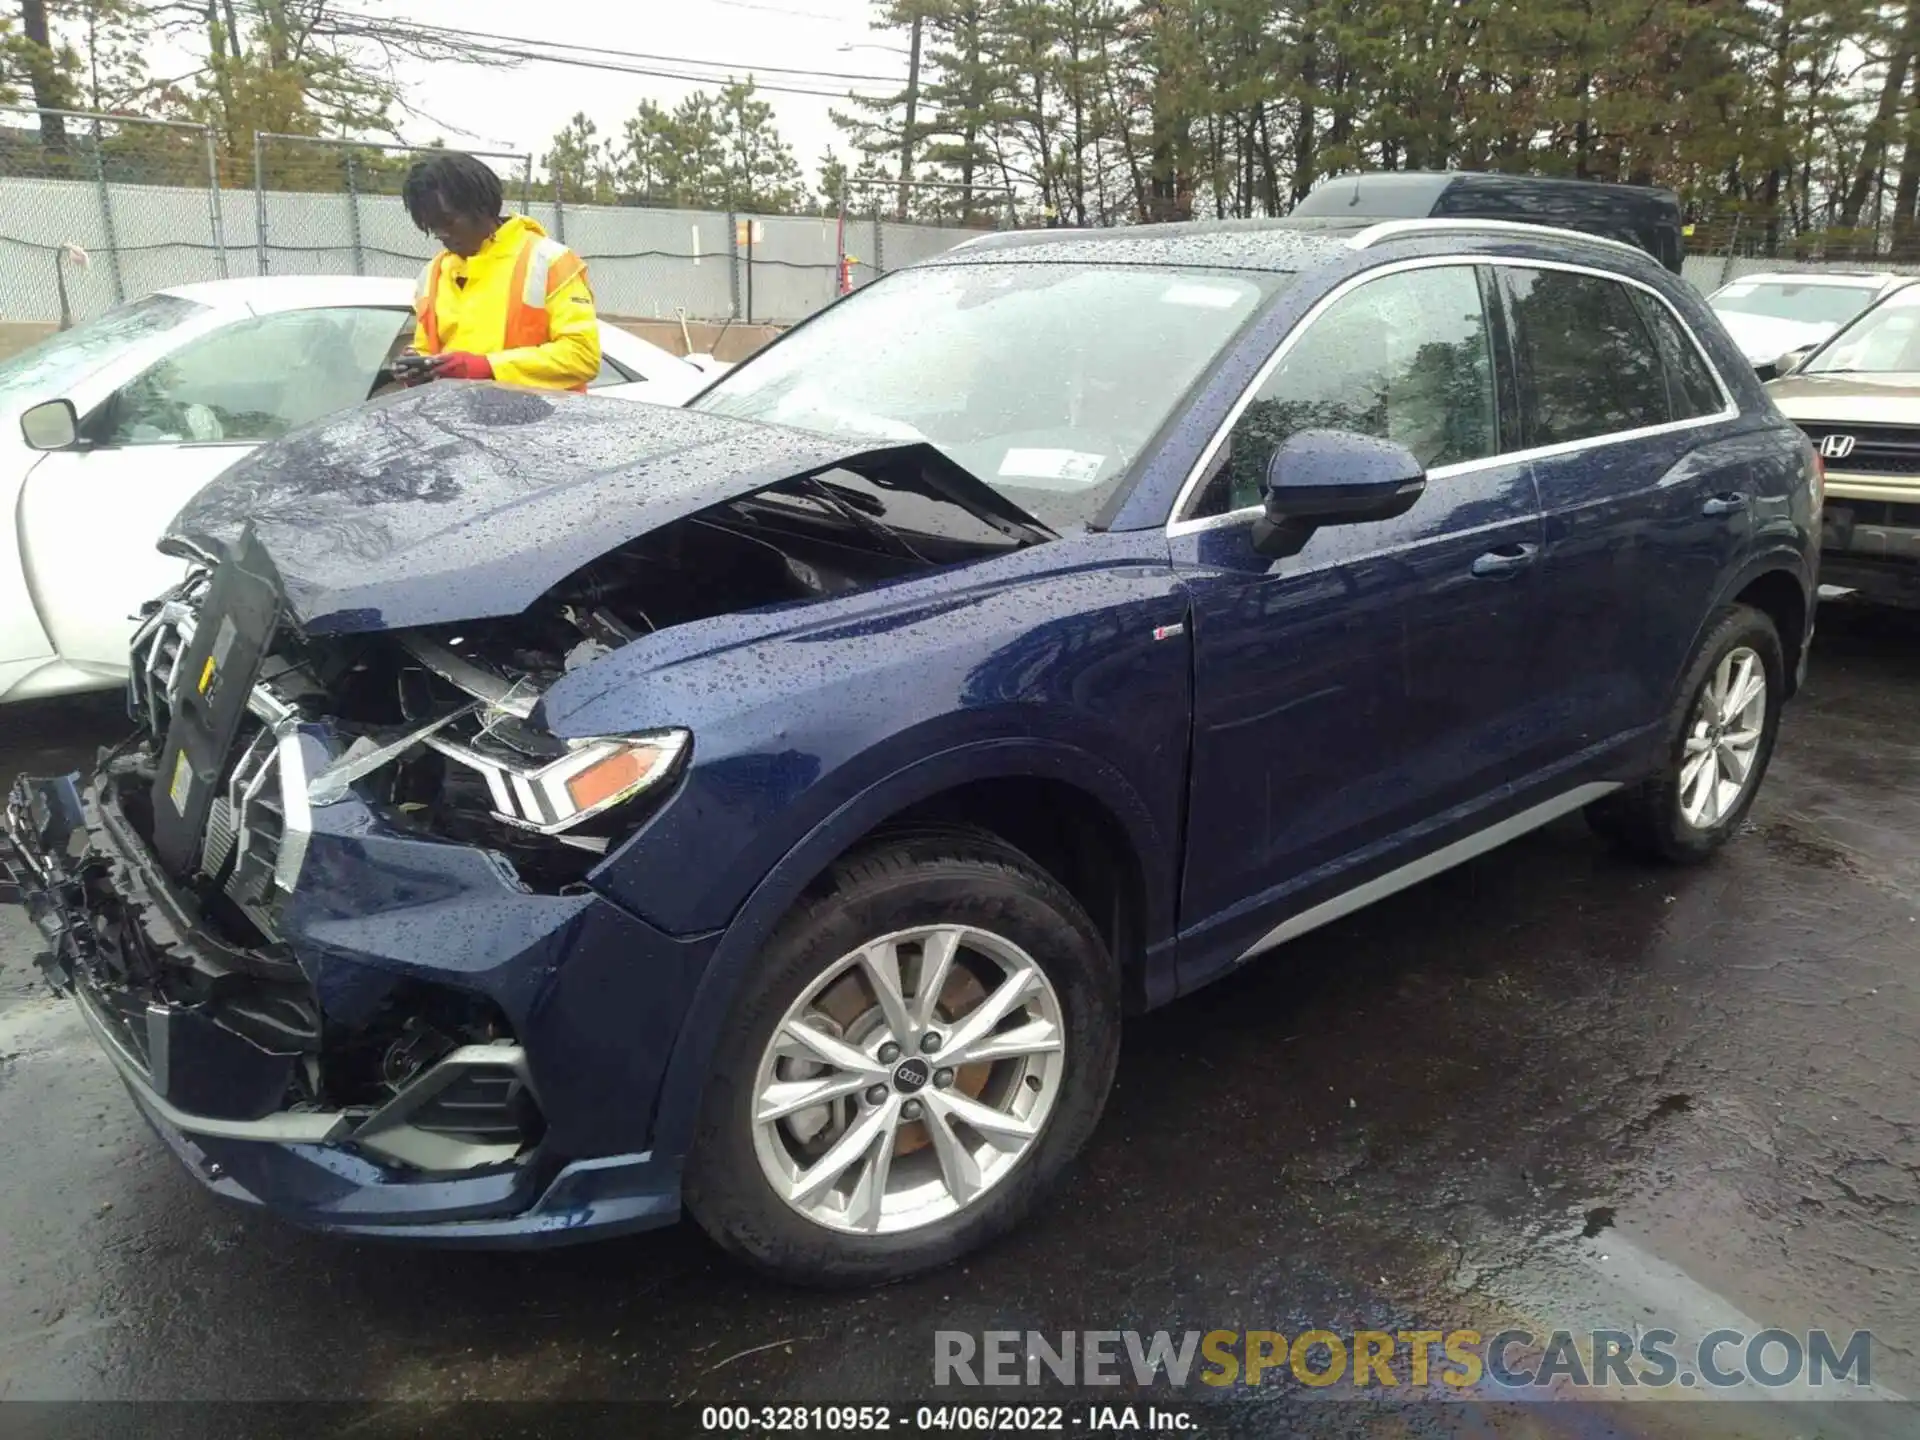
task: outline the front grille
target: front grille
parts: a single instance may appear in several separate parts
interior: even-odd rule
[[[219,790],[212,803],[200,851],[199,873],[217,886],[268,939],[278,938],[272,915],[277,904],[276,881],[291,882],[282,854],[286,829],[281,790],[280,727],[294,718],[294,712],[263,686],[256,686]],[[195,631],[191,606],[173,600],[147,621],[135,639],[131,698],[136,716],[145,722],[157,749],[163,745],[171,722],[181,661]]]
[[[271,892],[285,830],[279,791],[278,740],[271,729],[250,723],[242,732],[223,790],[211,805],[200,871],[211,880],[224,880],[223,890],[261,928],[271,934]]]
[[[1853,449],[1845,457],[1829,457],[1826,462],[1830,470],[1865,474],[1920,475],[1920,428],[1886,426],[1807,423],[1800,426],[1817,447],[1831,436],[1847,436],[1853,441]]]
[[[133,661],[129,700],[133,714],[145,724],[156,741],[164,740],[171,719],[172,699],[181,661],[193,628],[184,602],[169,602],[142,626],[133,643]]]
[[[1830,516],[1845,516],[1852,525],[1920,529],[1920,504],[1848,498],[1831,499],[1825,508]]]

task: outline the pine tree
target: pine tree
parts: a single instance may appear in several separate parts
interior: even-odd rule
[[[635,114],[624,122],[622,146],[615,155],[615,181],[622,198],[639,203],[661,203],[674,201],[671,179],[674,167],[676,133],[672,116],[653,100],[642,100]]]
[[[605,144],[599,137],[597,126],[582,112],[578,112],[555,137],[540,162],[554,198],[563,204],[612,203],[614,198],[613,165]]]
[[[804,182],[790,149],[779,134],[770,104],[756,98],[752,79],[723,87],[717,99],[718,135],[722,156],[720,180],[729,209],[777,213],[800,208]]]

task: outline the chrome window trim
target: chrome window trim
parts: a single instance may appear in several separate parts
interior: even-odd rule
[[[1543,269],[1587,275],[1635,287],[1663,306],[1692,345],[1720,392],[1723,409],[1712,414],[1574,441],[1522,449],[1430,469],[1429,482],[1486,469],[1529,462],[1722,423],[1740,416],[1739,405],[1721,372],[1687,320],[1658,289],[1633,277],[1579,263],[1506,256],[1448,256],[1418,257],[1377,267],[1348,278],[1311,307],[1252,377],[1197,458],[1178,492],[1165,529],[1169,538],[1245,521],[1262,513],[1262,506],[1244,507],[1215,516],[1184,518],[1221,448],[1258,393],[1304,334],[1337,302],[1367,284],[1399,273],[1455,266]],[[1545,227],[1519,226],[1534,232]]]
[[[1544,235],[1554,239],[1579,241],[1606,247],[1644,259],[1650,258],[1646,251],[1635,245],[1609,237],[1560,227],[1538,225],[1526,222],[1466,217],[1428,217],[1386,220],[1367,227],[1351,237],[1348,243],[1353,249],[1366,249],[1388,240],[1419,233],[1490,233],[1505,237],[1529,238]]]

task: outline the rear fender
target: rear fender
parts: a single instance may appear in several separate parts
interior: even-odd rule
[[[1687,650],[1689,663],[1705,631],[1719,612],[1762,576],[1777,572],[1789,575],[1800,589],[1803,608],[1803,622],[1799,637],[1781,635],[1789,654],[1788,696],[1795,693],[1804,674],[1813,631],[1817,601],[1817,573],[1807,554],[1794,544],[1778,539],[1753,555],[1723,583]],[[1681,676],[1676,675],[1673,683],[1677,687]],[[1793,662],[1797,651],[1798,663]]]

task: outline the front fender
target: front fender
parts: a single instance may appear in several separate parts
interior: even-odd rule
[[[1163,535],[1077,537],[871,594],[770,615],[733,617],[671,629],[586,667],[550,691],[546,703],[557,734],[628,733],[679,725],[693,734],[691,763],[674,794],[593,875],[590,883],[664,932],[683,936],[725,929],[756,889],[816,827],[878,788],[951,752],[1097,756],[1099,777],[1085,783],[1115,811],[1152,816],[1152,835],[1138,840],[1142,850],[1175,844],[1184,797],[1191,663],[1185,626],[1186,598],[1167,562]],[[961,767],[951,783],[988,777]],[[740,639],[752,624],[774,632]],[[1070,761],[1031,762],[1058,770]]]
[[[1081,750],[1055,742],[1008,738],[961,746],[927,758],[866,789],[809,831],[756,887],[725,932],[700,979],[680,1027],[661,1088],[652,1141],[656,1155],[682,1156],[692,1141],[702,1095],[720,1033],[740,989],[779,923],[810,883],[865,836],[913,805],[967,782],[1025,776],[1063,781],[1091,795],[1119,822],[1135,852],[1145,883],[1144,912],[1149,947],[1172,933],[1177,882],[1177,840],[1117,769]]]
[[[53,646],[38,610],[38,601],[28,585],[28,557],[23,550],[27,537],[20,522],[21,498],[27,476],[42,457],[18,451],[16,442],[0,436],[0,699],[37,669],[54,659]],[[0,416],[0,423],[15,423],[14,415]]]

